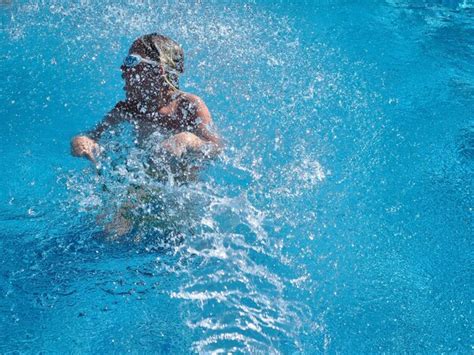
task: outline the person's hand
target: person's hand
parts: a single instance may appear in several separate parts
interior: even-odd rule
[[[91,161],[95,163],[96,162],[96,158],[100,151],[99,145],[93,140],[85,136],[77,136],[72,139],[71,144],[71,151],[73,156],[80,157],[85,157]]]
[[[201,139],[194,134],[189,132],[182,132],[172,136],[161,143],[162,147],[170,153],[180,158],[188,149],[194,150],[198,150],[204,143]]]

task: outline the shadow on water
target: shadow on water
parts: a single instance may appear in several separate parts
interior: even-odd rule
[[[460,157],[470,162],[474,161],[474,125],[469,127],[461,130],[457,138],[457,150]]]

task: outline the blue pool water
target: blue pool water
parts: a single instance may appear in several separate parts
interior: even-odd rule
[[[356,1],[334,0],[281,2],[147,1],[11,1],[0,1],[1,32],[0,141],[0,352],[178,353],[239,352],[287,353],[440,352],[472,352],[472,272],[474,125],[474,5],[472,1]],[[225,153],[202,172],[199,182],[186,185],[160,184],[156,205],[141,212],[152,222],[140,224],[125,242],[105,241],[103,221],[111,216],[137,177],[123,168],[134,156],[133,135],[125,127],[110,139],[106,173],[98,177],[87,161],[70,157],[70,137],[93,126],[123,95],[119,66],[131,42],[141,34],[158,31],[182,43],[187,58],[181,87],[204,98],[227,145]]]

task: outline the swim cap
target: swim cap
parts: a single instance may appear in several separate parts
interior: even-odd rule
[[[184,51],[178,43],[168,37],[155,33],[144,35],[135,40],[129,50],[129,54],[137,53],[143,55],[149,59],[156,61],[162,64],[165,71],[166,78],[176,87],[178,88],[178,74],[184,73]]]

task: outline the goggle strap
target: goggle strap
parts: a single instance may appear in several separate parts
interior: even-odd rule
[[[144,58],[140,56],[141,61],[145,62],[145,63],[153,65],[160,66],[160,63],[157,62],[149,59]]]
[[[139,64],[141,62],[142,62],[156,66],[160,66],[162,64],[155,61],[141,57],[140,55],[132,53],[133,54],[128,55],[125,60],[125,62],[128,57],[132,57],[138,60],[139,61],[135,64],[130,66],[132,67]]]

